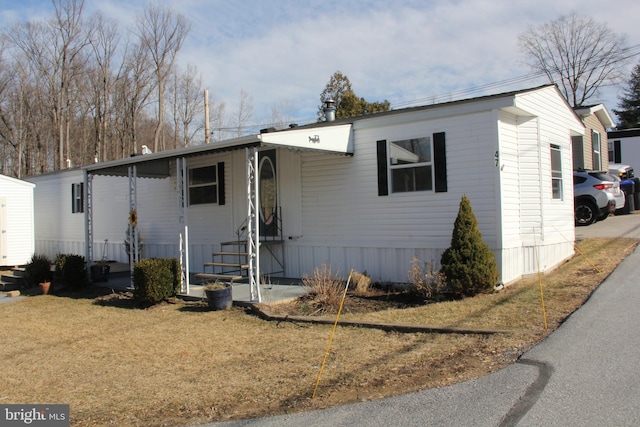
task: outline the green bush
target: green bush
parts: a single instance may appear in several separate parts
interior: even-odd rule
[[[52,276],[51,271],[51,260],[45,255],[34,253],[29,263],[25,267],[25,281],[31,286],[36,286],[40,283],[48,281],[51,281]]]
[[[179,287],[179,269],[175,267],[179,264],[175,258],[164,258],[162,259],[147,259],[137,262],[134,266],[134,297],[143,305],[153,305],[159,303],[165,299],[176,295]]]
[[[487,244],[482,239],[482,235],[479,230],[477,221],[468,198],[464,195],[460,203],[459,210],[455,223],[450,247],[443,252],[441,259],[441,268],[440,273],[444,275],[444,279],[447,287],[454,297],[466,297],[475,295],[479,293],[491,291],[497,283],[499,273],[497,267],[494,255]]]
[[[85,287],[89,283],[86,262],[84,256],[72,254],[58,254],[55,259],[56,276],[61,282],[74,289],[79,289]]]

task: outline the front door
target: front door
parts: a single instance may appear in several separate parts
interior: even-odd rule
[[[259,204],[260,226],[260,234],[263,236],[278,236],[279,232],[279,217],[276,168],[276,150],[264,151],[259,153],[259,167],[258,171],[259,183]]]

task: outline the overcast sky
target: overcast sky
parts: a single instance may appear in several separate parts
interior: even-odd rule
[[[272,106],[286,104],[294,107],[290,114],[293,122],[304,123],[314,121],[322,90],[334,72],[339,69],[350,79],[355,93],[369,101],[389,100],[394,108],[477,96],[536,86],[547,81],[518,79],[532,71],[524,64],[525,56],[518,50],[517,37],[530,25],[536,26],[575,11],[606,24],[613,30],[628,35],[628,46],[639,46],[634,52],[640,53],[640,32],[638,28],[640,0],[539,0],[535,1],[505,0],[346,0],[338,1],[258,0],[161,0],[160,4],[167,4],[193,21],[193,28],[178,59],[184,70],[188,63],[197,67],[212,98],[226,102],[228,113],[236,107],[242,89],[251,95],[254,107],[254,124],[269,123]],[[5,28],[14,23],[37,19],[51,14],[53,8],[49,0],[0,0],[0,25]],[[133,25],[145,2],[137,0],[86,0],[87,14],[99,10],[120,23],[123,31]],[[620,87],[608,87],[596,101],[604,102],[610,112],[617,106]],[[625,71],[625,76],[629,76],[631,67],[640,61],[640,56],[635,56]],[[493,84],[512,80],[516,83],[499,85]],[[484,87],[483,91],[465,91]]]

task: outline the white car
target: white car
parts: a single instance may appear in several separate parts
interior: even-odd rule
[[[617,209],[622,209],[625,203],[625,196],[620,187],[620,182],[617,178],[610,175],[605,172],[578,170],[573,173],[574,192],[575,218],[576,225],[589,225],[598,220],[604,220]]]

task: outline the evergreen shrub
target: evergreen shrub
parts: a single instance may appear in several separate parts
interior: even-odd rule
[[[176,295],[179,287],[179,269],[175,266],[180,265],[175,258],[163,258],[161,259],[145,259],[138,262],[134,265],[134,296],[138,302],[144,305],[154,305],[168,298]]]
[[[459,298],[473,296],[479,293],[492,291],[497,282],[499,274],[494,254],[489,247],[482,239],[482,235],[478,227],[478,223],[468,198],[463,195],[455,222],[450,247],[444,251],[441,257],[441,268],[440,272],[444,277],[448,292],[452,292],[454,297]]]
[[[56,278],[71,288],[76,289],[82,288],[88,285],[88,275],[86,263],[84,256],[73,254],[58,254],[54,261],[56,274]]]

